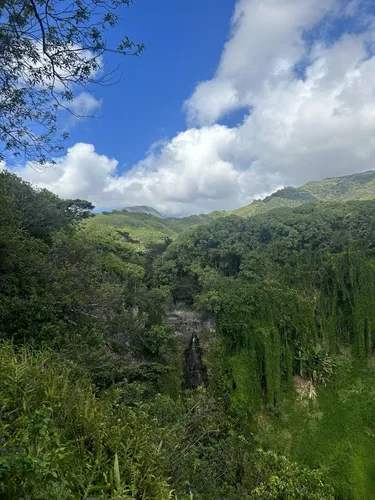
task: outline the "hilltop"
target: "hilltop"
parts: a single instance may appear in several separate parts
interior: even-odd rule
[[[283,207],[295,207],[308,202],[364,200],[375,198],[375,170],[339,177],[328,178],[320,181],[311,181],[300,187],[286,187],[261,200],[257,200],[245,206],[229,212],[235,215],[247,217],[267,212],[270,210]]]
[[[145,213],[146,214],[153,215],[159,218],[163,218],[163,215],[162,215],[156,210],[152,207],[142,205],[140,206],[125,207],[123,210],[129,212]]]
[[[218,218],[230,215],[236,215],[242,217],[248,217],[267,212],[271,210],[286,207],[292,208],[307,203],[317,203],[323,201],[343,201],[375,199],[375,170],[341,177],[328,178],[320,181],[311,181],[300,187],[286,187],[261,200],[256,200],[248,205],[229,212],[221,211],[212,212],[208,214],[193,215],[180,218],[164,217],[156,210],[148,206],[137,206],[96,214],[94,218],[85,223],[96,226],[110,226],[127,233],[130,238],[141,244],[159,243],[168,238],[173,239],[190,227],[208,223]]]
[[[190,227],[202,225],[227,214],[224,212],[213,212],[209,214],[193,215],[181,218],[162,218],[160,213],[157,217],[158,212],[150,207],[131,207],[134,209],[129,211],[129,208],[96,214],[87,224],[97,226],[110,226],[122,231],[128,233],[130,238],[143,244],[158,243],[163,242],[167,237],[172,239]],[[146,213],[142,208],[148,208],[150,211]]]

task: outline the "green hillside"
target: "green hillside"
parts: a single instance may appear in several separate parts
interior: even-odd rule
[[[218,334],[210,348],[210,381],[220,395],[227,394],[231,414],[250,432],[257,446],[281,455],[311,470],[320,469],[334,490],[333,497],[326,493],[312,494],[303,489],[294,495],[289,486],[282,490],[278,478],[275,490],[268,488],[262,499],[316,499],[369,500],[375,498],[375,461],[371,450],[375,444],[373,390],[372,386],[375,374],[375,252],[374,248],[375,200],[324,202],[277,210],[247,219],[229,216],[187,232],[169,246],[154,268],[159,282],[169,286],[176,302],[194,303],[196,308],[214,316]],[[239,494],[230,498],[259,498]]]
[[[38,499],[174,500],[372,500],[375,496],[375,259],[375,200],[327,201],[290,208],[286,207],[246,219],[221,213],[177,219],[161,219],[146,214],[121,211],[98,215],[91,221],[92,204],[83,200],[63,200],[45,190],[37,190],[11,173],[0,173],[0,496],[4,500]],[[167,245],[146,245],[158,234],[176,234],[193,225]],[[123,225],[145,234],[145,241],[134,241]],[[341,180],[341,195],[354,187],[347,189]]]
[[[251,216],[267,212],[275,208],[288,207],[295,207],[307,202],[332,201],[343,201],[371,199],[375,198],[375,171],[369,171],[346,176],[329,178],[319,181],[311,181],[300,187],[286,187],[276,192],[262,200],[257,200],[248,205],[232,211],[229,213],[240,216]]]
[[[250,204],[229,212],[221,211],[212,212],[208,214],[193,215],[181,218],[162,218],[161,214],[151,207],[145,206],[133,207],[96,214],[94,218],[86,222],[89,226],[104,226],[113,227],[128,234],[131,240],[135,240],[142,246],[150,244],[164,242],[165,238],[174,239],[188,228],[208,223],[216,219],[230,215],[236,215],[242,217],[249,217],[265,213],[275,209],[286,208],[294,208],[308,202],[333,201],[367,200],[375,198],[375,170],[341,177],[328,178],[320,181],[311,181],[300,187],[286,187],[261,200],[255,200]]]
[[[131,239],[143,244],[158,243],[162,242],[167,238],[174,238],[188,228],[194,226],[198,226],[209,222],[225,214],[225,212],[214,212],[210,214],[192,215],[188,217],[180,218],[162,218],[144,212],[130,211],[126,209],[114,210],[110,212],[104,212],[100,214],[96,214],[94,218],[85,223],[89,226],[106,226],[113,227],[128,234]]]

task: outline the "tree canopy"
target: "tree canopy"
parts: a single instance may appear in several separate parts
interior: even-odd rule
[[[226,389],[222,390],[223,379],[214,365],[210,367],[210,386],[188,391],[181,391],[182,349],[164,315],[171,304],[170,285],[164,283],[172,270],[171,287],[175,293],[174,279],[180,279],[181,272],[172,272],[181,265],[194,275],[197,306],[208,307],[211,299],[200,292],[210,281],[220,309],[223,299],[232,301],[234,312],[241,312],[241,292],[252,298],[246,286],[235,288],[223,283],[227,295],[216,284],[221,273],[220,268],[203,271],[197,262],[206,249],[221,246],[215,235],[208,236],[213,226],[202,229],[198,250],[192,251],[191,232],[178,243],[141,244],[122,230],[89,221],[92,204],[83,200],[63,200],[47,191],[35,189],[12,174],[3,172],[0,180],[0,497],[8,499],[33,498],[48,499],[52,498],[161,499],[169,498],[198,500],[271,498],[332,499],[331,489],[316,465],[307,469],[280,455],[259,450],[236,412],[236,397],[229,405]],[[233,236],[222,249],[224,275],[237,272],[239,251],[244,247],[236,244],[241,224],[237,222]],[[237,218],[233,218],[216,227],[219,240]],[[214,362],[227,369],[227,362],[213,349]],[[267,374],[267,389],[280,395],[280,390]],[[185,293],[192,293],[191,278],[188,274]],[[270,347],[277,347],[278,336],[274,333]],[[239,330],[247,318],[238,315]],[[176,246],[185,250],[174,258]],[[243,387],[238,379],[238,390],[250,390]],[[236,257],[231,261],[230,245]],[[220,254],[212,257],[219,264]],[[227,329],[227,333],[245,333]],[[233,367],[228,376],[236,376]],[[187,260],[194,259],[190,269]]]

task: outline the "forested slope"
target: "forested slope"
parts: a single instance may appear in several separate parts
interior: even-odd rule
[[[268,498],[270,491],[297,491],[302,488],[307,498],[331,498],[331,489],[324,482],[320,471],[305,469],[277,454],[259,449],[231,412],[223,395],[209,388],[200,387],[192,391],[181,391],[182,354],[176,343],[171,326],[165,322],[165,313],[172,299],[169,286],[158,282],[154,274],[154,264],[166,245],[146,247],[131,240],[128,235],[107,226],[81,224],[90,217],[91,204],[81,200],[63,200],[44,190],[36,190],[15,176],[2,172],[0,178],[0,488],[1,498],[78,499],[88,498],[135,499],[197,498],[206,499]]]
[[[250,425],[261,444],[299,459],[302,464],[316,467],[320,465],[326,470],[338,498],[373,498],[375,494],[375,464],[370,451],[375,444],[375,407],[373,403],[375,322],[375,201],[353,201],[345,203],[306,204],[296,209],[283,209],[247,219],[231,216],[187,232],[177,241],[170,245],[158,263],[158,281],[170,286],[175,299],[194,303],[197,308],[215,316],[219,334],[212,368],[219,392],[228,395],[231,410],[244,425]],[[292,405],[293,385],[305,385],[306,391],[301,392],[307,406]]]
[[[375,198],[375,171],[371,170],[366,172],[339,177],[329,178],[318,181],[311,181],[300,187],[286,187],[275,192],[262,200],[255,201],[248,205],[232,211],[231,213],[240,216],[250,216],[266,212],[275,208],[290,207],[295,207],[308,202],[331,201],[343,201],[373,199]]]
[[[221,211],[212,212],[208,214],[192,215],[187,217],[175,218],[170,217],[164,218],[151,207],[133,207],[95,214],[94,218],[90,220],[89,225],[97,225],[114,227],[128,233],[131,238],[137,241],[142,245],[163,243],[166,238],[174,239],[190,227],[197,226],[208,223],[219,218],[231,215],[246,217],[262,214],[276,209],[296,207],[306,203],[318,203],[322,201],[343,201],[375,199],[375,170],[361,173],[309,182],[301,187],[286,187],[261,200],[255,200],[251,204],[229,212]]]
[[[92,204],[81,200],[63,200],[44,190],[36,190],[10,173],[0,173],[0,491],[3,498],[204,499],[372,499],[375,495],[375,462],[372,451],[375,444],[374,366],[375,322],[375,201],[308,203],[294,209],[284,208],[247,219],[232,215],[187,229],[172,240],[135,240],[126,230],[97,222],[122,213],[91,217]],[[201,343],[209,382],[189,391],[181,387],[185,349],[165,317],[171,307],[188,307],[217,326]],[[148,218],[161,220],[146,214],[131,214]]]
[[[175,238],[189,227],[205,224],[225,214],[224,212],[214,212],[210,214],[193,215],[181,218],[161,218],[152,214],[138,211],[130,211],[126,209],[114,210],[110,212],[103,212],[94,216],[88,223],[89,226],[102,226],[113,227],[129,234],[130,238],[143,245],[163,243],[167,237],[167,239]]]

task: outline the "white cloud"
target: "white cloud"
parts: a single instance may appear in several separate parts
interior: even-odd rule
[[[102,100],[96,99],[93,95],[86,92],[80,92],[71,102],[67,103],[67,107],[77,118],[81,118],[88,117],[94,115],[98,111],[102,104]]]
[[[85,198],[91,200],[98,200],[98,195],[103,187],[107,185],[115,174],[118,162],[103,155],[99,155],[96,153],[93,145],[81,143],[77,143],[73,147],[68,149],[66,156],[57,160],[56,165],[49,165],[42,169],[36,169],[34,164],[29,163],[23,168],[15,169],[24,179],[41,187],[46,188],[65,198]]]
[[[304,32],[322,24],[329,12],[329,22],[334,23],[338,16],[355,16],[355,10],[368,2],[339,3],[323,0],[239,0],[233,17],[231,36],[224,48],[220,63],[213,79],[199,84],[191,97],[185,104],[188,122],[196,126],[180,133],[170,141],[150,150],[145,159],[120,176],[117,170],[117,162],[96,153],[92,145],[78,144],[68,150],[67,155],[41,176],[27,166],[19,172],[29,180],[45,186],[63,196],[89,198],[99,207],[148,204],[167,214],[183,214],[237,207],[249,202],[255,197],[262,196],[286,184],[299,184],[309,180],[374,168],[375,162],[375,57],[368,51],[374,44],[374,18],[370,18],[366,9],[361,8],[361,25],[367,29],[359,34],[345,34],[336,40],[316,39],[313,44],[305,42]],[[216,123],[224,114],[243,107],[246,115],[241,125],[231,128]],[[300,75],[294,72],[295,64],[303,64]]]
[[[188,113],[188,119],[191,124],[211,124],[228,112],[238,107],[256,105],[257,99],[267,88],[271,88],[291,79],[293,66],[306,54],[306,45],[301,36],[303,31],[309,29],[334,7],[333,0],[238,0],[232,20],[232,36],[225,46],[219,66],[213,79],[199,84],[192,97],[185,103]]]
[[[93,145],[79,143],[68,149],[67,155],[57,161],[57,165],[51,165],[39,172],[31,163],[17,172],[28,181],[51,190],[62,197],[75,198],[85,198],[93,201],[97,207],[120,206],[127,206],[147,203],[167,214],[201,213],[202,211],[231,208],[234,200],[250,201],[246,191],[263,196],[280,183],[277,174],[268,174],[260,172],[256,167],[251,171],[241,171],[236,169],[231,161],[232,151],[237,139],[235,130],[218,125],[207,128],[191,129],[178,135],[169,143],[165,145],[156,157],[152,154],[129,171],[121,175],[117,174],[117,161],[96,153]]]
[[[62,112],[59,117],[60,119],[60,127],[68,130],[80,123],[88,118],[98,117],[98,112],[102,106],[103,100],[96,99],[93,95],[87,92],[81,92],[71,101],[65,103],[64,106],[60,111]]]

